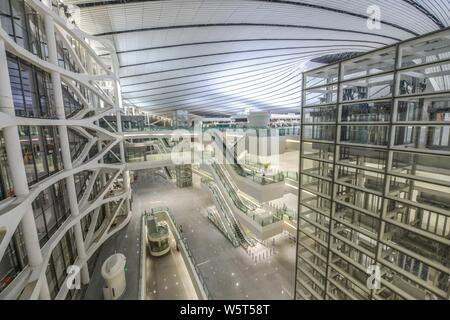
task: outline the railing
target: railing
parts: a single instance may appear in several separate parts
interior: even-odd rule
[[[159,139],[157,140],[157,144],[160,148],[160,151],[163,153],[170,153],[172,152],[172,148],[165,139]]]
[[[218,213],[214,212],[212,209],[208,209],[207,211],[208,213],[208,217],[213,223],[229,240],[233,245],[235,247],[239,247],[240,244],[235,235],[226,230],[225,228],[220,226],[220,221],[217,221],[218,217]],[[227,221],[228,224],[231,224],[229,223],[231,222]]]
[[[155,239],[163,237],[168,235],[169,233],[168,227],[160,226],[156,226],[156,229],[158,229],[154,232],[148,232],[148,236]]]
[[[236,191],[238,189],[227,179],[226,175],[220,165],[213,163],[212,166],[219,178],[223,185],[225,189],[228,193],[234,204],[238,209],[262,227],[278,222],[282,220],[282,216],[275,214],[264,217],[256,213],[256,207],[247,205],[242,201]]]
[[[281,182],[287,179],[294,180],[298,182],[299,180],[299,173],[295,171],[278,171],[274,174],[264,175],[261,173],[265,168],[264,164],[258,163],[253,163],[250,161],[246,159],[246,163],[243,166],[245,169],[250,171],[256,176],[264,178],[266,180],[265,184],[269,184],[266,182],[274,183]]]
[[[230,232],[234,235],[233,236],[240,239],[239,243],[245,248],[253,244],[252,242],[242,229],[242,228],[233,213],[228,206],[226,206],[222,197],[220,191],[215,183],[211,182],[209,179],[203,178],[201,182],[205,183],[215,198],[219,206],[220,211],[224,216],[231,230]]]
[[[297,219],[297,212],[293,210],[288,208],[286,205],[281,206],[271,205],[273,204],[269,204],[264,208],[269,211],[274,212],[274,215],[281,219],[283,219],[283,216],[288,216],[289,220],[294,221],[298,220]]]
[[[150,250],[152,252],[157,253],[165,251],[169,247],[169,243],[164,243],[161,245],[159,245],[153,242],[149,242]]]
[[[213,163],[212,166],[213,169],[216,173],[222,183],[222,184],[230,196],[233,202],[237,208],[246,214],[250,211],[255,209],[249,207],[245,205],[239,197],[236,191],[237,189],[230,181],[226,176],[223,170],[219,164]]]
[[[183,235],[179,230],[178,225],[177,225],[173,216],[170,212],[169,208],[165,207],[161,207],[157,208],[151,208],[151,214],[160,213],[166,213],[172,221],[179,236],[178,240],[182,242],[186,251],[186,254],[192,265],[200,282],[202,288],[205,293],[208,300],[211,300],[212,298],[208,289],[206,282],[203,277],[197,265],[198,265],[195,258],[190,250],[186,239]],[[176,234],[173,235],[176,236]]]
[[[293,180],[298,182],[299,180],[299,174],[298,172],[290,171],[287,171],[283,172],[283,174],[286,180],[287,179]]]
[[[262,132],[266,131],[269,133],[277,130],[279,136],[300,136],[300,127],[290,127],[268,128],[269,127],[261,128],[250,128],[245,126],[237,127],[228,127],[216,126],[197,128],[192,127],[182,128],[177,128],[173,126],[145,126],[142,131],[149,132],[174,131],[175,130],[186,130],[190,132],[194,132],[194,130],[200,130],[203,132],[205,132],[213,130],[223,132],[227,132],[231,133],[234,132],[238,132],[245,133],[241,131],[244,130],[249,129],[253,130],[257,130],[257,132]]]
[[[239,174],[239,175],[246,178],[250,178],[253,181],[259,184],[263,185],[267,185],[282,182],[286,179],[283,173],[279,173],[271,175],[267,175],[263,173],[259,172],[255,170],[252,170],[244,166],[242,167],[244,171],[244,172],[235,171]]]
[[[281,127],[283,128],[275,128],[278,132],[279,136],[300,136],[300,127],[285,127],[287,128]]]
[[[148,162],[165,161],[180,160],[185,159],[187,160],[192,159],[193,153],[191,152],[177,152],[157,154],[149,154],[144,155],[143,153],[133,152],[127,152],[126,155],[127,162],[131,163],[136,162]]]
[[[146,246],[145,221],[146,217],[144,213],[141,218],[140,228],[141,240],[140,245],[139,264],[140,268],[139,269],[139,280],[140,278],[139,284],[138,299],[141,300],[145,300],[146,286],[146,275],[145,273],[146,269],[145,265],[146,263]]]

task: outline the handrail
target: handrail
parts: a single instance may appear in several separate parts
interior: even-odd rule
[[[208,217],[216,226],[230,241],[233,245],[234,247],[238,247],[240,244],[235,235],[235,234],[228,232],[227,230],[220,226],[218,221],[215,220],[221,218],[217,218],[218,213],[214,212],[214,210],[210,209],[207,210],[208,214]],[[226,219],[230,227],[231,227],[231,223]]]
[[[256,129],[247,127],[249,126],[231,127],[224,127],[218,126],[204,127],[200,129],[191,127],[182,128],[178,128],[173,126],[149,126],[144,126],[143,131],[148,132],[172,131],[179,130],[186,130],[192,132],[196,130],[201,130],[202,132],[206,132],[212,130],[223,132],[232,132],[241,130],[246,129]],[[286,136],[291,135],[295,136],[300,134],[300,126],[292,126],[290,127],[274,127],[258,128],[258,130],[266,130],[271,131],[276,130],[280,136]]]
[[[242,212],[254,221],[263,227],[280,221],[282,220],[282,216],[278,213],[273,214],[266,218],[266,219],[261,219],[259,215],[256,212],[256,207],[249,206],[243,202],[239,196],[236,191],[237,189],[223,171],[222,167],[216,163],[212,163],[212,168],[216,173],[225,189],[229,194],[232,200],[234,205]],[[268,222],[267,218],[270,220]]]
[[[213,163],[212,166],[213,169],[217,174],[220,180],[231,197],[232,200],[236,207],[240,209],[243,212],[247,214],[250,211],[254,210],[253,208],[249,208],[249,207],[245,205],[239,197],[236,191],[237,189],[226,176],[221,167],[221,166],[216,163]]]
[[[149,232],[146,234],[152,238],[160,238],[164,236],[167,236],[169,233],[168,227],[160,226],[155,226],[157,227],[157,231],[155,232]]]
[[[230,232],[236,237],[242,241],[239,241],[242,246],[246,248],[250,245],[253,245],[252,241],[248,238],[246,234],[242,229],[238,221],[229,207],[225,204],[220,191],[215,183],[212,182],[208,179],[202,179],[202,182],[206,184],[218,203],[220,208],[219,208],[223,214],[231,230]]]
[[[193,267],[202,288],[206,295],[206,297],[209,301],[212,298],[202,274],[199,269],[196,261],[192,253],[189,248],[186,238],[182,236],[182,233],[180,233],[178,227],[172,214],[171,213],[169,208],[165,207],[157,207],[150,210],[151,214],[162,213],[166,213],[172,222],[176,229],[174,235],[176,238],[178,234],[178,240],[182,242],[186,252],[187,257],[190,261]]]

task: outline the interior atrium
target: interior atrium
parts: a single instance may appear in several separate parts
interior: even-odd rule
[[[0,300],[450,300],[450,0],[101,0],[0,0]]]

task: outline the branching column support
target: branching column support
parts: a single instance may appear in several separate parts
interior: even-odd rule
[[[14,192],[17,197],[25,197],[29,194],[29,190],[25,166],[22,153],[18,130],[18,126],[14,125],[3,129],[3,133],[5,141],[5,145],[10,172],[14,187]],[[43,262],[43,258],[41,250],[34,216],[32,207],[30,204],[21,222],[23,230],[23,236],[29,264],[32,269],[40,266]],[[0,40],[0,103],[1,111],[13,117],[15,116],[15,110],[12,95],[4,40]],[[39,293],[39,298],[46,300],[50,299],[50,295],[47,280],[44,276]]]
[[[87,257],[80,220],[74,226],[74,232],[78,256],[81,262],[81,280],[83,284],[89,283],[89,273],[86,262]],[[57,47],[56,43],[54,21],[50,15],[46,14],[45,17],[45,26],[48,49],[49,62],[55,65],[58,65]],[[61,82],[61,77],[59,73],[55,71],[51,73],[51,75],[56,111],[59,119],[63,120],[66,118],[65,113],[63,96]],[[58,126],[63,164],[66,171],[73,170],[67,126],[65,125]],[[75,183],[73,175],[69,175],[66,179],[66,183],[72,217],[76,217],[80,214]]]
[[[122,103],[121,90],[119,82],[115,80],[114,85],[115,90],[114,94],[116,101],[116,114],[117,130],[119,134],[123,134],[121,118]],[[130,191],[130,184],[129,171],[125,170],[123,173],[123,186],[125,190]],[[126,164],[125,150],[124,143],[124,138],[120,143],[120,156],[122,164]],[[131,208],[130,207],[130,199],[125,200],[126,212],[129,213]],[[115,71],[119,72],[115,65]]]

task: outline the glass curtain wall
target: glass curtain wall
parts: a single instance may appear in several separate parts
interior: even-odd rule
[[[7,59],[16,117],[57,119],[50,74],[28,62],[8,52]],[[63,169],[57,126],[18,126],[19,136],[28,182],[30,187]],[[48,60],[47,43],[43,16],[38,13],[23,0],[1,0],[0,5],[0,20],[1,26],[17,44],[43,60]],[[69,204],[65,182],[62,180],[42,191],[32,204],[41,248],[70,216]],[[54,298],[63,284],[67,267],[74,262],[76,257],[75,241],[71,229],[53,251],[47,271],[47,277],[52,298]],[[4,290],[25,267],[28,263],[21,229],[19,225],[0,263],[0,292]],[[62,88],[66,118],[71,118],[85,107],[83,100],[87,101],[95,107],[100,107],[102,103],[96,94],[75,82],[62,78]],[[73,56],[71,49],[79,54],[83,69],[87,67],[85,50],[78,41],[68,38],[68,45],[57,32],[56,37],[59,66],[73,72],[84,72]],[[0,201],[14,196],[13,184],[10,177],[3,135],[0,130]],[[76,159],[80,155],[87,140],[75,130],[68,129],[72,159]],[[92,172],[86,171],[75,175],[76,190],[79,201]],[[98,224],[105,220],[105,211],[102,207]],[[70,292],[67,298],[76,298],[80,292]],[[94,193],[101,189],[97,180]],[[84,217],[83,221],[90,220],[91,213]],[[94,256],[89,262],[95,263]],[[79,93],[75,94],[74,86]],[[3,230],[0,230],[1,239]]]
[[[301,164],[296,299],[450,299],[450,44],[450,30],[440,32],[369,53],[350,60],[304,73],[301,136]],[[368,285],[374,269],[379,268],[381,279],[373,285]]]

